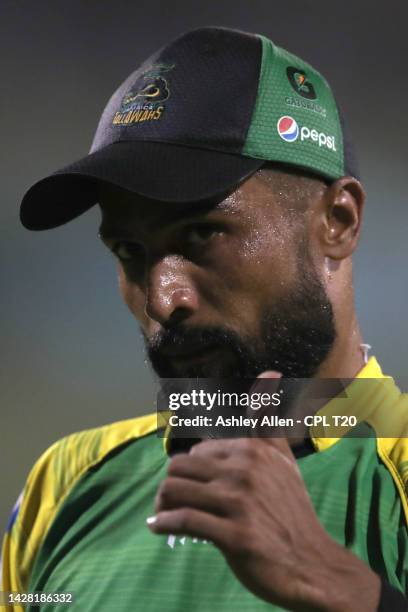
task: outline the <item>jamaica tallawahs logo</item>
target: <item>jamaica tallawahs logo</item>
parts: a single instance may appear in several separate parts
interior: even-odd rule
[[[126,93],[122,100],[120,109],[116,112],[112,122],[115,125],[125,125],[139,123],[152,120],[156,120],[161,117],[165,107],[164,103],[170,96],[170,91],[167,79],[163,75],[173,69],[175,65],[155,64],[142,74],[135,86],[132,90]]]
[[[293,67],[288,67],[286,72],[289,81],[295,91],[300,95],[305,98],[313,100],[317,98],[314,87],[311,82],[306,80],[306,74],[303,70]]]

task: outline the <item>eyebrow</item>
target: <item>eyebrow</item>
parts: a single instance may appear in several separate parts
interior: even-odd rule
[[[207,212],[214,211],[227,211],[234,208],[234,202],[227,197],[221,200],[205,200],[198,202],[186,204],[183,208],[171,213],[165,214],[160,222],[160,226],[170,226],[175,225],[185,218],[186,222]],[[115,227],[115,223],[111,224],[103,220],[99,228],[99,237],[103,240],[109,240],[121,236],[122,238],[131,240],[135,235],[123,227]],[[148,232],[152,232],[157,225],[152,224],[146,228]],[[171,207],[171,202],[167,204]]]

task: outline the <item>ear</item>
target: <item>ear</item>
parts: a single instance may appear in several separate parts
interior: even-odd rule
[[[325,192],[324,205],[320,235],[321,246],[325,256],[337,260],[345,259],[351,255],[356,247],[360,234],[365,196],[364,189],[358,180],[352,177],[342,177],[330,185]]]

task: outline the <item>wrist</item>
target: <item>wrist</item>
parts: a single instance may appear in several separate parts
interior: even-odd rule
[[[321,612],[377,612],[380,599],[381,587],[380,577],[374,572],[361,560],[345,548],[329,538],[326,542],[315,551],[315,559],[303,563],[304,571],[298,582],[298,589],[300,605],[295,609],[300,612],[304,612],[313,610]]]

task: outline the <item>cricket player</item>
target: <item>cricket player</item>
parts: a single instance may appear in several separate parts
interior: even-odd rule
[[[204,440],[173,453],[171,430],[163,442],[155,412],[146,406],[146,415],[70,435],[52,445],[35,463],[10,519],[3,545],[3,586],[9,609],[54,610],[63,602],[80,611],[258,612],[273,610],[364,612],[406,610],[408,549],[407,520],[408,443],[406,439],[408,400],[367,350],[353,305],[352,256],[359,237],[365,198],[350,139],[330,85],[316,69],[263,36],[210,26],[185,33],[149,57],[113,94],[102,115],[89,155],[31,186],[21,204],[21,221],[30,230],[45,230],[66,223],[97,204],[101,210],[100,238],[117,259],[121,295],[142,330],[150,362],[159,378],[195,378],[348,379],[347,402],[342,403],[342,417],[358,417],[358,436],[351,427],[330,437],[313,424],[299,442],[287,437],[246,437]],[[318,411],[326,417],[338,415],[339,403],[333,398]]]

